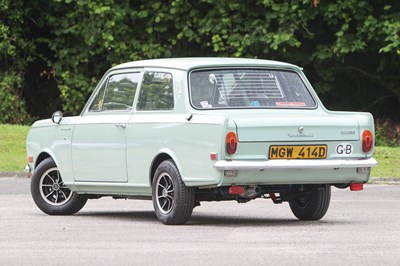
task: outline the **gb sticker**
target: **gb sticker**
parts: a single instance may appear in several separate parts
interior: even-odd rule
[[[341,143],[337,145],[335,150],[337,155],[342,156],[350,156],[353,152],[353,146],[349,143]]]

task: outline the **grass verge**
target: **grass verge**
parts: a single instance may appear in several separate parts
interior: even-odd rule
[[[0,125],[0,172],[22,172],[26,164],[26,157],[25,142],[27,134],[29,130],[29,126],[9,125]],[[378,160],[379,164],[378,166],[373,168],[371,176],[374,178],[383,178],[394,179],[392,178],[400,179],[400,172],[399,168],[400,162],[400,147],[375,147],[374,158]]]
[[[11,125],[0,125],[0,172],[22,172],[27,162],[25,143],[26,137],[30,127],[29,126]]]
[[[378,161],[378,166],[373,168],[371,173],[372,178],[378,177],[383,178],[395,178],[400,179],[400,167],[399,169],[400,161],[400,147],[375,147],[374,153],[373,157]]]

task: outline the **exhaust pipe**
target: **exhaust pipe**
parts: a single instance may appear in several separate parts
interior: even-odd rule
[[[254,198],[261,194],[261,188],[258,186],[250,186],[246,188],[244,192],[240,194],[241,197],[250,198]]]

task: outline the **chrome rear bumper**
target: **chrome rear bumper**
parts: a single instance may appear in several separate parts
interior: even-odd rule
[[[339,160],[283,160],[253,161],[244,161],[234,160],[230,161],[224,160],[217,161],[214,165],[214,168],[218,170],[256,170],[279,169],[329,169],[352,168],[363,168],[376,166],[378,163],[373,157],[368,159],[348,160],[343,159]]]

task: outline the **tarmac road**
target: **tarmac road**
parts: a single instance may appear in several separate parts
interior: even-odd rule
[[[150,201],[101,199],[97,200],[90,200],[78,214],[71,216],[49,216],[42,213],[34,204],[29,193],[29,178],[0,178],[0,265],[182,265],[339,265],[400,265],[400,185],[366,185],[364,190],[359,192],[333,189],[331,205],[326,216],[319,222],[302,222],[295,219],[287,204],[275,205],[268,200],[256,200],[243,205],[234,202],[204,203],[195,209],[191,220],[185,226],[166,226],[157,221]]]

